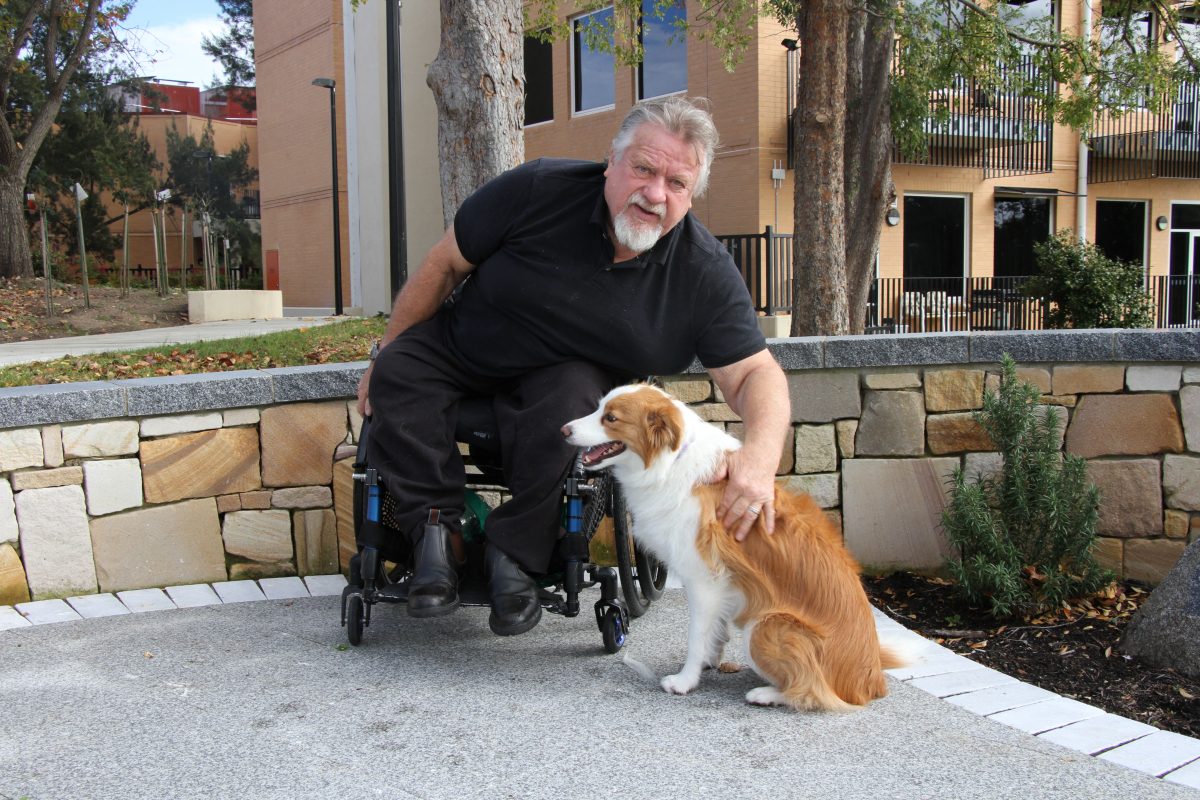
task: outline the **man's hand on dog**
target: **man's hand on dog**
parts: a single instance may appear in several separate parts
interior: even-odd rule
[[[766,533],[774,533],[775,513],[773,501],[775,483],[774,466],[754,457],[744,448],[727,453],[722,467],[714,478],[714,482],[727,478],[727,485],[716,513],[726,528],[733,531],[736,540],[743,541],[759,518],[763,521]]]

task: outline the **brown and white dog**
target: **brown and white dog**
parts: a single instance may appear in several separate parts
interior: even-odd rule
[[[744,542],[737,542],[716,517],[725,482],[709,483],[727,453],[741,444],[660,389],[641,384],[620,387],[605,395],[595,413],[568,423],[562,430],[569,443],[585,448],[582,461],[588,469],[612,468],[633,516],[636,540],[663,561],[685,587],[690,616],[687,659],[681,670],[660,680],[664,691],[685,695],[698,685],[702,669],[718,665],[733,623],[742,629],[751,667],[771,685],[753,689],[745,696],[748,703],[814,710],[852,710],[888,693],[882,670],[903,664],[902,657],[879,644],[870,606],[860,582],[858,566],[823,511],[807,496],[775,490],[776,529],[767,536],[760,521]]]

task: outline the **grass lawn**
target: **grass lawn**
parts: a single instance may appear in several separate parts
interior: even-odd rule
[[[0,387],[148,377],[358,361],[366,359],[372,341],[382,335],[387,319],[380,317],[357,319],[253,337],[208,341],[131,351],[72,356],[49,361],[0,367]]]

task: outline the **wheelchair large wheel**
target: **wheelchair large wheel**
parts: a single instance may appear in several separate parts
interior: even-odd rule
[[[636,618],[644,614],[654,600],[660,598],[666,580],[667,568],[639,547],[632,535],[632,520],[618,486],[613,482],[612,486],[611,511],[614,523],[614,540],[618,573],[622,590],[630,617]]]

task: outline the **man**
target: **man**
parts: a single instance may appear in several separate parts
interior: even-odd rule
[[[517,167],[485,185],[463,203],[452,224],[398,296],[378,355],[359,384],[359,408],[374,417],[368,459],[397,503],[396,522],[412,538],[415,558],[407,611],[417,617],[441,616],[458,608],[457,520],[463,507],[464,469],[453,437],[457,402],[466,395],[492,395],[512,498],[488,516],[485,566],[492,598],[491,629],[499,635],[515,635],[534,627],[542,615],[532,574],[547,572],[558,530],[561,485],[575,453],[558,434],[562,423],[590,412],[604,391],[633,377],[679,373],[698,356],[746,427],[745,445],[726,459],[728,486],[718,513],[741,540],[760,515],[772,531],[774,478],[790,416],[785,376],[765,347],[745,285],[727,252],[687,211],[705,189],[718,138],[710,114],[682,98],[674,97],[635,105],[614,138],[608,164],[543,159]],[[456,302],[444,307],[444,300],[465,281]]]

